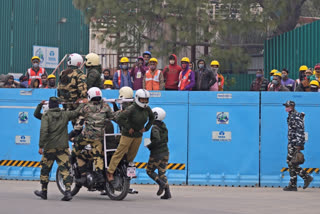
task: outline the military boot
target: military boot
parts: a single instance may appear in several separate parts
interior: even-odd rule
[[[156,182],[159,186],[159,188],[157,192],[157,196],[163,195],[162,194],[166,186],[166,184],[163,180],[159,179],[157,179]]]
[[[303,189],[306,189],[313,180],[313,177],[309,175],[308,175],[307,179],[304,180],[304,184]]]
[[[294,187],[290,185],[285,187],[282,189],[285,191],[297,191],[297,187]]]
[[[105,181],[104,175],[103,174],[101,170],[100,170],[96,172],[95,173],[95,178],[97,183],[104,183]]]
[[[35,192],[34,190],[34,194],[39,197],[40,197],[44,200],[47,200],[47,191],[40,191],[36,190]]]
[[[162,197],[161,195],[161,199],[170,199],[171,197],[171,193],[168,185],[165,189],[165,193]]]
[[[71,192],[70,191],[66,191],[64,194],[64,197],[60,200],[65,201],[70,201],[72,198]]]

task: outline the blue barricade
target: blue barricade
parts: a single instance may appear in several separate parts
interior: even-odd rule
[[[259,93],[249,92],[191,92],[189,95],[189,136],[188,159],[188,184],[197,185],[213,185],[256,186],[259,182]]]
[[[300,112],[305,112],[305,131],[309,137],[305,145],[305,149],[303,152],[305,155],[305,163],[301,166],[304,168],[314,176],[314,180],[310,186],[319,186],[320,182],[320,176],[315,172],[319,172],[320,159],[319,154],[320,146],[318,143],[318,127],[319,121],[318,116],[320,104],[320,93],[290,92],[265,92],[261,94],[261,175],[261,186],[287,186],[290,178],[286,161],[288,140],[287,139],[287,118],[288,114],[282,104],[288,100],[292,100],[296,102],[296,109]],[[298,175],[298,185],[303,187],[303,181]]]
[[[48,89],[0,89],[0,109],[1,121],[0,129],[1,135],[0,166],[0,178],[5,179],[21,179],[32,180],[39,179],[40,173],[39,162],[41,157],[38,153],[39,146],[40,121],[33,116],[34,111],[38,103],[42,100],[48,100],[48,97],[55,96],[56,90]],[[50,177],[53,178],[54,174]]]

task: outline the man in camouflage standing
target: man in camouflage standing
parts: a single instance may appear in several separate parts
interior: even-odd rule
[[[291,101],[288,101],[284,104],[286,112],[288,112],[288,116],[287,120],[288,126],[288,149],[287,162],[289,169],[290,177],[290,181],[288,186],[283,189],[285,191],[297,191],[297,175],[304,179],[304,184],[303,189],[306,189],[312,181],[313,177],[311,176],[304,170],[298,165],[302,163],[296,163],[295,157],[300,150],[304,150],[305,139],[304,126],[304,114],[300,113],[295,110],[295,102]]]
[[[68,130],[67,126],[69,121],[77,117],[78,113],[78,109],[75,111],[60,111],[59,105],[58,98],[52,96],[49,101],[49,110],[41,116],[41,122],[40,136],[39,149],[39,154],[43,155],[41,161],[41,169],[40,182],[42,186],[42,190],[40,191],[36,190],[34,193],[38,196],[45,200],[47,199],[47,190],[49,179],[49,174],[52,168],[54,161],[56,161],[63,177],[63,182],[66,188],[64,196],[61,200],[66,201],[70,201],[72,197],[70,190],[71,190],[72,178],[69,171],[71,166],[70,165],[69,159]]]
[[[68,103],[63,105],[64,109],[69,110],[73,110],[77,108],[78,104],[75,103],[77,100],[87,98],[87,92],[86,75],[78,68],[83,64],[83,59],[81,55],[75,53],[70,55],[67,61],[68,68],[62,71],[60,75],[58,87],[58,96],[62,102],[66,102]],[[79,118],[77,121],[73,119],[72,123],[76,130],[80,131],[82,127],[79,123]]]

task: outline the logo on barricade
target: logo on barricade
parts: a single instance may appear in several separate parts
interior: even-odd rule
[[[217,124],[229,124],[229,112],[217,112],[217,118],[216,116],[217,122]]]
[[[16,136],[15,139],[15,143],[18,144],[30,144],[31,140],[31,136],[27,136],[21,135],[23,136]]]
[[[212,140],[215,141],[223,141],[228,142],[226,141],[231,141],[232,137],[231,139],[231,132],[227,131],[213,131],[212,134]]]
[[[28,123],[28,112],[19,112],[19,117],[17,118],[19,118],[18,122],[21,123]]]

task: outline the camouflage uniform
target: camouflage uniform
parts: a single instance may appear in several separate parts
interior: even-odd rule
[[[151,143],[147,146],[150,151],[150,155],[146,170],[149,177],[153,179],[154,181],[158,182],[159,178],[160,179],[167,184],[165,185],[168,186],[167,178],[165,174],[167,168],[169,156],[169,152],[167,144],[168,140],[168,131],[164,122],[163,122],[156,120],[153,125],[151,132]],[[154,171],[158,168],[158,174]]]
[[[292,163],[292,159],[295,154],[297,151],[297,146],[304,147],[305,139],[303,115],[295,110],[292,110],[289,114],[287,119],[288,127],[288,149],[287,162],[289,170],[290,176],[290,181],[289,186],[294,187],[296,187],[297,183],[297,175],[298,175],[305,180],[309,177],[306,171],[302,169],[299,165]]]
[[[103,146],[102,142],[104,135],[104,130],[105,124],[107,119],[113,119],[113,114],[111,108],[106,104],[101,101],[97,102],[95,101],[91,101],[83,107],[80,111],[80,115],[84,117],[83,121],[85,126],[81,134],[82,140],[75,143],[75,149],[78,162],[80,169],[86,162],[81,161],[80,157],[86,157],[81,155],[81,151],[86,145],[90,144],[92,148],[92,152],[94,163],[95,168],[98,172],[103,170],[104,165],[103,156]]]
[[[101,88],[103,84],[101,80],[101,66],[90,66],[92,67],[87,67],[87,88],[88,90],[93,87],[96,87]]]
[[[69,110],[73,110],[77,108],[78,104],[73,104],[77,99],[82,98],[87,98],[87,90],[86,77],[84,73],[79,69],[72,68],[68,68],[68,69],[62,71],[59,80],[58,86],[57,88],[58,92],[58,96],[61,100],[63,102],[70,102],[70,104],[65,104],[63,105],[64,109]],[[80,123],[81,118],[79,118],[72,121],[75,130],[81,130],[82,126]]]
[[[42,115],[41,122],[39,148],[43,149],[43,156],[41,160],[41,169],[40,182],[42,185],[42,191],[47,191],[47,187],[49,180],[49,174],[52,168],[54,161],[57,161],[60,171],[63,176],[63,181],[67,191],[71,189],[70,188],[72,181],[69,170],[70,169],[69,156],[68,134],[68,130],[67,126],[69,121],[77,117],[79,108],[75,111],[61,111],[58,107],[49,109],[46,113]],[[50,103],[52,98],[50,98]]]

